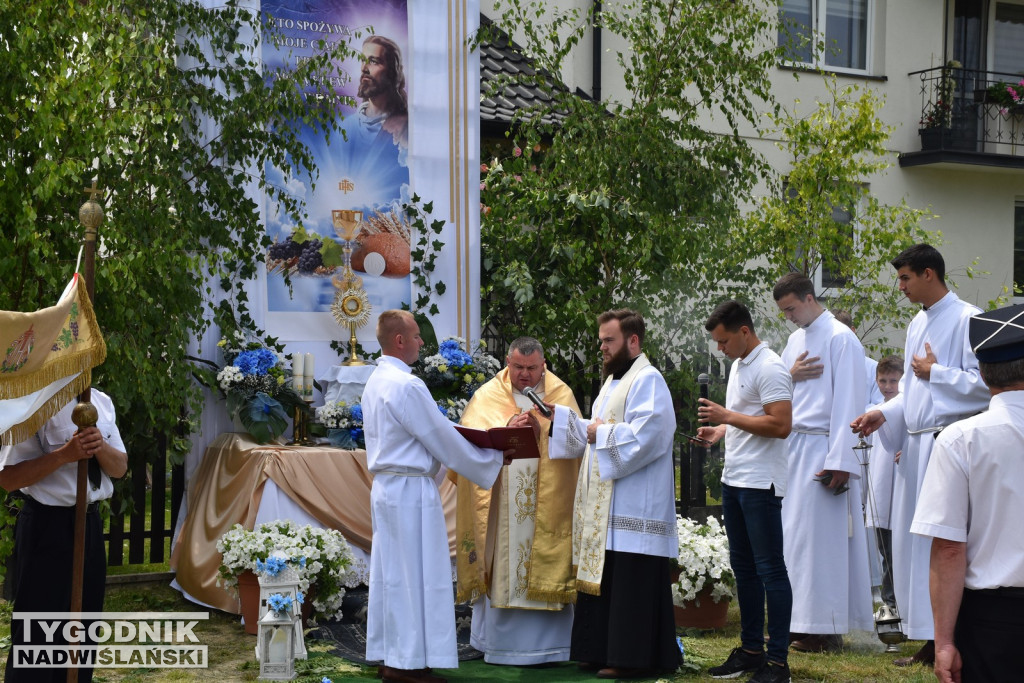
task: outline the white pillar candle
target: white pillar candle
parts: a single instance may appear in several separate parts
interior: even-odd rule
[[[312,353],[306,353],[304,359],[304,374],[305,378],[304,382],[305,388],[305,392],[307,396],[312,396],[313,391],[314,361],[314,357]]]
[[[297,352],[292,354],[292,361],[293,387],[295,391],[301,395],[303,391],[304,373],[304,357],[302,353]]]

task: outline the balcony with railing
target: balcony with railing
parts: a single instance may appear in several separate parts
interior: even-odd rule
[[[920,147],[900,154],[900,166],[905,167],[932,164],[968,164],[1024,170],[1024,79],[1019,75],[978,71],[949,66],[945,66],[911,73],[919,81],[921,106],[919,125]]]

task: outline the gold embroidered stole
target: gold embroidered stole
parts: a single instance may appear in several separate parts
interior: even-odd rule
[[[592,444],[587,447],[583,465],[580,469],[574,506],[573,543],[573,561],[577,568],[577,591],[593,595],[600,595],[600,588],[603,572],[614,480],[601,480],[598,460],[594,452],[596,444]],[[631,384],[642,369],[650,365],[646,355],[640,354],[604,403],[600,417],[606,423],[613,424],[622,420],[625,410],[625,404]],[[609,375],[602,390],[602,394],[613,380]]]
[[[537,484],[532,491],[532,501],[523,506],[535,510],[533,539],[523,564],[526,574],[526,599],[540,602],[567,603],[575,600],[574,577],[571,548],[572,520],[572,498],[569,494],[575,485],[579,462],[575,459],[549,460],[548,455],[548,421],[540,416],[541,428],[539,447],[541,457],[537,464]],[[509,481],[509,468],[503,468],[492,490],[481,489],[463,476],[454,475],[457,487],[456,532],[457,601],[461,602],[474,600],[493,589],[489,557],[496,545],[508,538],[495,539],[497,531],[488,525],[499,516],[491,511],[492,492],[516,489],[515,481]],[[479,429],[505,425],[519,411],[514,400],[507,368],[477,390],[464,413],[460,424]],[[578,406],[570,388],[550,371],[544,375],[544,394],[546,402],[566,406],[578,412]],[[493,602],[502,604],[507,600],[491,593]]]

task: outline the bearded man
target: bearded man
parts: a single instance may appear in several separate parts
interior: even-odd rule
[[[581,419],[572,408],[549,406],[555,413],[548,455],[552,458],[584,458],[577,485],[573,522],[573,563],[577,568],[577,598],[570,655],[585,670],[596,670],[598,678],[632,678],[676,671],[681,659],[676,641],[669,575],[669,560],[678,555],[672,451],[676,424],[672,400],[665,380],[641,351],[646,326],[641,315],[629,308],[604,312],[598,317],[600,343],[606,380],[594,404],[591,420]]]
[[[408,119],[405,80],[400,50],[395,42],[382,36],[371,35],[364,41],[362,49],[363,57],[357,96],[363,100],[357,111],[360,131],[369,138],[377,138],[389,133],[395,144],[405,148],[408,143]]]
[[[544,401],[580,411],[570,388],[546,368],[542,344],[534,338],[522,337],[511,342],[505,369],[475,392],[462,417],[461,424],[478,429],[505,426],[532,426],[539,445],[540,459],[517,459],[504,468],[491,490],[485,489],[458,475],[457,537],[458,601],[474,600],[471,645],[482,652],[487,663],[524,666],[566,661],[569,657],[575,590],[571,551],[572,505],[578,469],[577,460],[550,460],[548,456],[549,420],[529,411],[534,405],[524,392],[531,390]]]

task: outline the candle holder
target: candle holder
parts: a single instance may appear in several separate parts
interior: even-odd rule
[[[308,446],[316,444],[309,436],[309,422],[311,407],[313,400],[310,398],[302,398],[306,404],[305,408],[298,406],[295,407],[293,423],[293,432],[292,439],[286,443],[286,445],[295,446]]]

